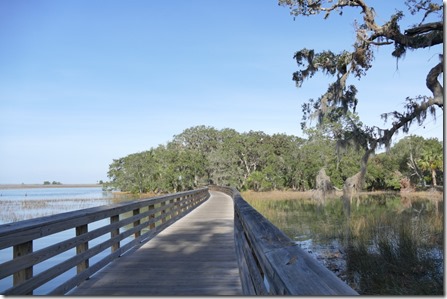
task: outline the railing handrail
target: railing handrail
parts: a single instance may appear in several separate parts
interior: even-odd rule
[[[12,223],[0,225],[0,249],[13,247],[13,256],[10,260],[0,264],[0,279],[13,275],[15,284],[3,294],[32,294],[35,289],[70,269],[77,267],[77,274],[54,289],[51,294],[63,294],[105,266],[115,258],[153,237],[162,230],[188,213],[202,202],[209,198],[208,188],[201,189],[160,196],[79,210]],[[50,244],[41,250],[33,251],[33,240],[75,228],[76,236],[55,244]],[[37,275],[33,275],[33,267],[39,263],[72,248],[76,248],[76,255],[49,268]],[[89,265],[89,259],[108,248],[111,248],[111,253],[92,266]],[[110,224],[105,225],[88,232],[88,224],[104,219],[110,219]],[[89,241],[109,233],[110,237],[101,243],[90,248]],[[122,246],[119,242],[133,235],[135,236],[133,240]],[[124,217],[123,213],[133,212],[132,216]],[[131,228],[120,231],[123,227],[131,225]],[[142,232],[148,227],[148,231]]]
[[[210,190],[221,191],[231,196],[234,202],[235,240],[242,285],[244,294],[249,295],[357,295],[359,294],[334,274],[303,250],[287,236],[245,201],[238,191],[234,188],[230,187],[210,186]]]
[[[121,210],[129,211],[146,206],[149,202],[152,204],[156,204],[160,202],[196,193],[207,188],[181,192],[142,199],[106,205],[72,211],[15,222],[0,225],[0,249],[2,249],[28,241],[37,239],[28,233],[38,231],[40,237],[47,236],[73,227],[69,221],[76,218],[77,224],[85,224],[107,218]],[[54,225],[54,230],[48,231],[42,228]],[[100,218],[94,218],[101,214]],[[24,234],[25,231],[29,234]]]

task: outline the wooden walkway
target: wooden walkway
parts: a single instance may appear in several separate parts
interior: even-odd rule
[[[242,295],[242,291],[234,242],[234,229],[233,224],[234,208],[232,198],[223,193],[210,191],[211,197],[205,202],[187,215],[164,230],[133,253],[121,257],[66,295],[87,295],[92,296],[123,295],[130,296],[161,295]]]

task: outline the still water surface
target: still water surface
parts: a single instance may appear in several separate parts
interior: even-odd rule
[[[361,294],[370,295],[443,295],[444,261],[444,208],[442,194],[435,199],[429,196],[424,198],[405,197],[395,194],[388,194],[361,196],[350,201],[340,198],[322,201],[307,199],[261,199],[244,195],[245,199],[255,208],[305,250],[312,255]]]
[[[257,200],[244,195],[248,202],[295,241],[300,246],[348,283],[361,294],[376,295],[402,295],[443,294],[444,260],[444,208],[443,201],[430,198],[408,198],[393,194],[386,194],[375,196],[362,196],[352,201],[345,201],[340,198],[322,202],[309,199],[285,199]],[[117,197],[98,188],[44,188],[40,189],[18,189],[0,190],[0,224],[13,222],[70,211],[135,199],[131,197]],[[74,236],[74,230],[70,230],[34,241],[34,250]],[[50,291],[57,285],[73,276],[76,270],[72,269],[37,289],[33,294],[44,294]],[[74,249],[35,266],[34,274],[40,273],[52,265],[76,254]],[[0,294],[12,285],[12,276],[0,280]],[[0,264],[12,257],[12,249],[0,250]],[[91,260],[91,266],[109,252],[107,251]],[[99,221],[88,226],[90,230],[105,224]],[[94,241],[99,244],[100,239]]]
[[[85,188],[41,188],[19,189],[4,189],[0,190],[0,225],[34,218],[98,206],[112,204],[136,198],[129,196],[117,196],[110,192],[103,192],[100,187],[89,187]],[[75,236],[75,231],[72,229],[33,241],[33,250],[36,251],[47,246]],[[34,294],[39,295],[48,293],[56,286],[74,275],[77,269],[73,268],[45,284],[34,291]],[[75,248],[72,249],[43,262],[34,267],[34,275],[44,271],[53,265],[75,255]],[[12,286],[12,275],[0,280],[0,295],[7,289]],[[7,261],[12,257],[12,248],[0,250],[0,263]],[[89,231],[101,226],[107,224],[107,220],[101,220],[89,225]],[[109,249],[91,259],[90,265],[94,264],[109,253]],[[90,242],[91,247],[103,241],[107,236],[105,235]]]
[[[41,188],[19,189],[4,189],[0,190],[0,224],[8,223],[71,211],[98,206],[111,204],[126,200],[132,199],[132,197],[124,196],[119,197],[110,192],[105,192],[99,187],[88,187],[84,188]]]

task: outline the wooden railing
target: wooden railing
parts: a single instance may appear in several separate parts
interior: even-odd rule
[[[12,248],[12,255],[9,260],[0,264],[0,279],[13,276],[11,287],[2,293],[6,295],[17,295],[32,294],[35,290],[49,281],[76,267],[76,273],[70,278],[54,288],[49,295],[64,294],[89,277],[115,259],[144,242],[152,238],[162,230],[189,212],[201,203],[209,198],[208,187],[198,190],[179,193],[122,203],[80,210],[13,223],[0,226],[0,250]],[[74,230],[74,237],[52,244],[48,244],[44,248],[33,251],[33,241],[48,236],[67,230]],[[70,257],[34,275],[33,267],[40,263],[75,248],[77,252]],[[108,249],[111,251],[97,262],[91,265],[89,260]],[[89,231],[89,225],[101,220],[105,222],[99,227]],[[91,242],[96,239],[99,243],[91,247]],[[125,245],[123,239],[130,240]]]
[[[238,260],[241,279],[244,294],[250,295],[359,295],[333,273],[304,251],[288,237],[246,202],[235,188],[210,186],[210,190],[221,191],[231,196],[234,201],[235,214],[234,218],[236,251]]]

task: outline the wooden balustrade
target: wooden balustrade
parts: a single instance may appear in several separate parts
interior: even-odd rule
[[[0,265],[0,280],[13,275],[13,285],[2,294],[7,295],[14,295],[33,294],[33,291],[58,276],[74,268],[76,269],[76,274],[52,290],[49,295],[64,294],[105,266],[113,260],[152,238],[165,228],[185,215],[209,197],[208,187],[198,190],[179,193],[122,203],[80,210],[7,224],[0,226],[0,250],[12,247],[13,254],[10,259]],[[68,230],[74,230],[74,237],[47,246],[41,249],[33,251],[33,242],[37,239]],[[74,248],[77,253],[37,274],[33,274],[33,268],[38,264]],[[94,264],[90,264],[91,259],[110,247],[110,253]],[[110,219],[104,225],[89,231],[89,224],[104,219]],[[103,236],[108,236],[105,240],[93,246],[90,245],[93,240]],[[127,244],[122,243],[125,238],[131,239]]]
[[[12,286],[2,294],[8,295],[33,294],[34,290],[71,269],[76,269],[76,273],[56,286],[48,295],[64,294],[122,255],[135,249],[209,198],[208,187],[194,191],[190,191],[123,203],[75,211],[8,224],[0,225],[0,249],[12,248],[11,258],[0,265],[0,279],[12,276]],[[330,271],[304,251],[294,242],[247,203],[236,189],[228,187],[209,186],[209,189],[223,192],[233,197],[234,207],[234,234],[240,277],[244,294],[249,295],[356,295],[357,293]],[[74,237],[68,238],[55,244],[48,244],[43,249],[33,250],[34,240],[68,230],[74,231]],[[34,269],[36,265],[71,249],[77,252],[38,273]],[[97,227],[89,229],[89,225],[101,220],[105,223]],[[92,258],[101,253],[101,259],[95,263],[91,263]],[[108,254],[104,256],[104,250],[111,250]]]
[[[228,187],[210,186],[209,189],[226,193],[233,198],[235,211],[234,216],[235,238],[236,250],[239,266],[239,270],[244,294],[249,295],[304,295],[308,296],[317,295],[359,295],[333,273],[304,251],[294,242],[246,202],[236,189]]]

